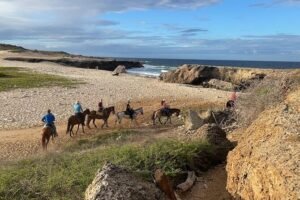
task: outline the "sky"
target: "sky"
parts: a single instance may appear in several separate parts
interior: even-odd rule
[[[61,50],[76,54],[111,57],[164,58],[193,59],[232,60],[298,61],[300,61],[300,0],[155,0],[0,0],[0,43],[14,44],[33,49],[50,50]]]

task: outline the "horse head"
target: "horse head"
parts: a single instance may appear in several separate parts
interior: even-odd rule
[[[112,106],[110,107],[110,111],[111,111],[114,116],[115,114],[115,108],[116,107]]]
[[[83,114],[86,115],[86,114],[90,114],[91,113],[89,109],[85,109],[87,110],[84,110]]]

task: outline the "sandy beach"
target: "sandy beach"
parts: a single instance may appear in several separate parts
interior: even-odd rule
[[[193,87],[186,85],[165,83],[153,78],[140,77],[132,75],[124,74],[120,76],[112,76],[111,72],[107,71],[69,67],[47,62],[37,63],[29,63],[14,61],[7,61],[2,58],[8,54],[0,53],[0,66],[11,67],[24,67],[38,72],[58,75],[84,82],[84,84],[77,85],[73,88],[52,87],[48,88],[20,89],[13,90],[0,93],[0,100],[2,104],[2,108],[0,111],[0,130],[22,128],[26,128],[43,125],[40,121],[41,118],[49,107],[56,116],[58,123],[63,122],[73,113],[72,105],[77,99],[81,102],[84,108],[96,109],[98,101],[102,98],[104,102],[104,106],[115,105],[117,111],[123,111],[125,107],[125,102],[131,98],[133,107],[139,105],[143,105],[143,101],[149,101],[153,100],[153,104],[158,103],[160,99],[165,98],[172,104],[176,104],[177,101],[184,101],[189,102],[193,101],[206,102],[225,102],[228,97],[228,92],[212,89],[197,87]]]

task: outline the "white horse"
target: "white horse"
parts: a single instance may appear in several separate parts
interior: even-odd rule
[[[116,117],[115,125],[116,123],[117,125],[117,121],[120,125],[123,118],[127,119],[131,119],[131,124],[132,124],[133,120],[137,125],[137,117],[140,113],[142,115],[144,114],[143,109],[142,107],[139,108],[134,110],[134,115],[133,113],[132,118],[130,118],[130,116],[126,114],[125,115],[125,111],[119,112],[116,114],[117,119]]]

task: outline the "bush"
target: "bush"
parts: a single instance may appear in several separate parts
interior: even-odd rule
[[[261,112],[270,107],[275,106],[279,103],[283,101],[285,97],[287,92],[290,88],[292,84],[290,80],[285,77],[281,78],[267,78],[263,80],[254,82],[251,85],[245,92],[245,94],[240,95],[236,104],[236,115],[235,117],[240,127],[246,127],[250,125],[258,116]]]

